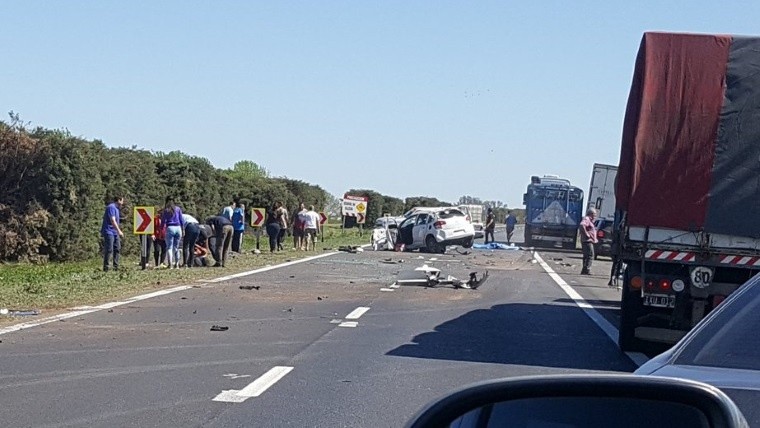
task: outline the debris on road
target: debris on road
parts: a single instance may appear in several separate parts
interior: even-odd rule
[[[36,316],[41,314],[41,311],[36,309],[30,310],[11,310],[5,309],[4,311],[0,310],[0,314],[7,315],[12,317],[31,316]]]
[[[476,289],[484,283],[485,283],[489,275],[487,270],[479,280],[477,277],[477,272],[470,272],[468,281],[463,281],[448,274],[445,278],[441,276],[441,270],[437,268],[429,266],[425,264],[410,271],[400,272],[397,281],[392,285],[419,285],[427,287],[435,287],[439,285],[451,285],[455,288],[472,289]]]
[[[226,326],[213,325],[210,330],[211,331],[226,331],[230,328],[227,326]]]
[[[291,306],[290,308],[284,309],[283,312],[292,312],[293,310],[293,309]]]
[[[338,246],[338,251],[353,253],[363,252],[365,250],[359,246]]]
[[[247,290],[259,290],[261,286],[251,285],[242,285],[238,287],[240,288],[238,289]]]
[[[501,250],[518,250],[521,248],[512,244],[507,245],[502,243],[493,242],[486,244],[473,244],[472,249],[480,249]]]

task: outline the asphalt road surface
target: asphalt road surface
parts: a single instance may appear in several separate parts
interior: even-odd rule
[[[0,329],[0,424],[15,427],[132,427],[400,427],[424,405],[449,391],[477,381],[521,375],[588,372],[631,372],[644,360],[643,356],[621,354],[612,338],[617,335],[619,290],[608,287],[609,260],[595,261],[591,276],[580,276],[580,253],[555,251],[482,250],[458,248],[440,254],[379,252],[339,253],[222,281],[191,284],[152,298],[128,300],[68,314],[74,316],[20,330]],[[476,290],[408,285],[390,288],[400,273],[426,264],[440,268],[444,274],[467,280],[468,273],[490,271],[490,280]],[[224,331],[212,331],[212,326],[229,327]],[[500,228],[496,240],[506,238]]]

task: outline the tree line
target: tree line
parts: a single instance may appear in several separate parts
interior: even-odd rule
[[[69,131],[40,128],[29,129],[13,113],[9,122],[0,121],[0,250],[0,261],[32,260],[72,261],[86,259],[98,254],[100,246],[100,228],[105,204],[117,196],[125,197],[127,204],[122,210],[122,226],[126,233],[131,233],[133,206],[140,205],[161,207],[167,196],[172,196],[185,211],[200,219],[217,214],[223,206],[237,198],[248,207],[267,207],[277,200],[293,210],[302,202],[324,208],[332,196],[319,186],[292,179],[270,177],[268,172],[251,161],[240,161],[231,169],[216,169],[207,159],[178,152],[163,153],[131,148],[108,148],[99,140],[90,141],[70,135]],[[136,253],[137,240],[125,239],[123,253]]]
[[[0,261],[71,261],[91,258],[100,252],[100,227],[105,205],[117,196],[125,197],[127,204],[122,210],[122,229],[131,235],[133,207],[138,205],[161,207],[167,196],[172,196],[182,208],[202,221],[205,217],[216,214],[235,199],[245,204],[247,208],[271,206],[274,201],[281,201],[291,212],[302,202],[325,210],[334,215],[340,215],[340,200],[317,185],[282,177],[271,177],[266,169],[249,160],[241,160],[229,169],[216,168],[207,159],[175,151],[167,153],[150,151],[137,148],[108,148],[99,140],[88,140],[74,136],[65,130],[53,130],[40,127],[30,128],[11,112],[9,122],[0,121],[0,255]],[[445,206],[456,205],[428,197],[397,198],[366,189],[352,189],[345,193],[369,198],[366,224],[371,226],[377,218],[386,214],[399,215],[416,206]],[[122,252],[127,254],[139,252],[137,239],[124,239]],[[500,203],[494,203],[498,221],[505,217]]]

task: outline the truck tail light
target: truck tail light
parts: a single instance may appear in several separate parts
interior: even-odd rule
[[[630,288],[635,290],[639,290],[641,289],[643,285],[643,281],[642,277],[638,276],[634,276],[630,281],[629,286],[630,284]]]
[[[646,289],[649,290],[654,290],[656,285],[656,281],[651,279],[650,279],[646,281]]]
[[[662,279],[659,281],[659,285],[660,289],[665,290],[670,290],[671,286],[671,281],[667,279]]]
[[[445,221],[439,220],[440,221],[436,221],[433,225],[435,229],[441,229],[446,223]]]
[[[603,230],[599,230],[598,232],[597,230],[597,237],[601,239],[604,238],[605,234]]]

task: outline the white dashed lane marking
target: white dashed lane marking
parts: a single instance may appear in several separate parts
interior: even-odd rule
[[[250,398],[259,396],[294,369],[288,366],[276,366],[257,379],[252,382],[244,388],[240,390],[225,390],[212,399],[214,401],[236,403],[241,403]]]

